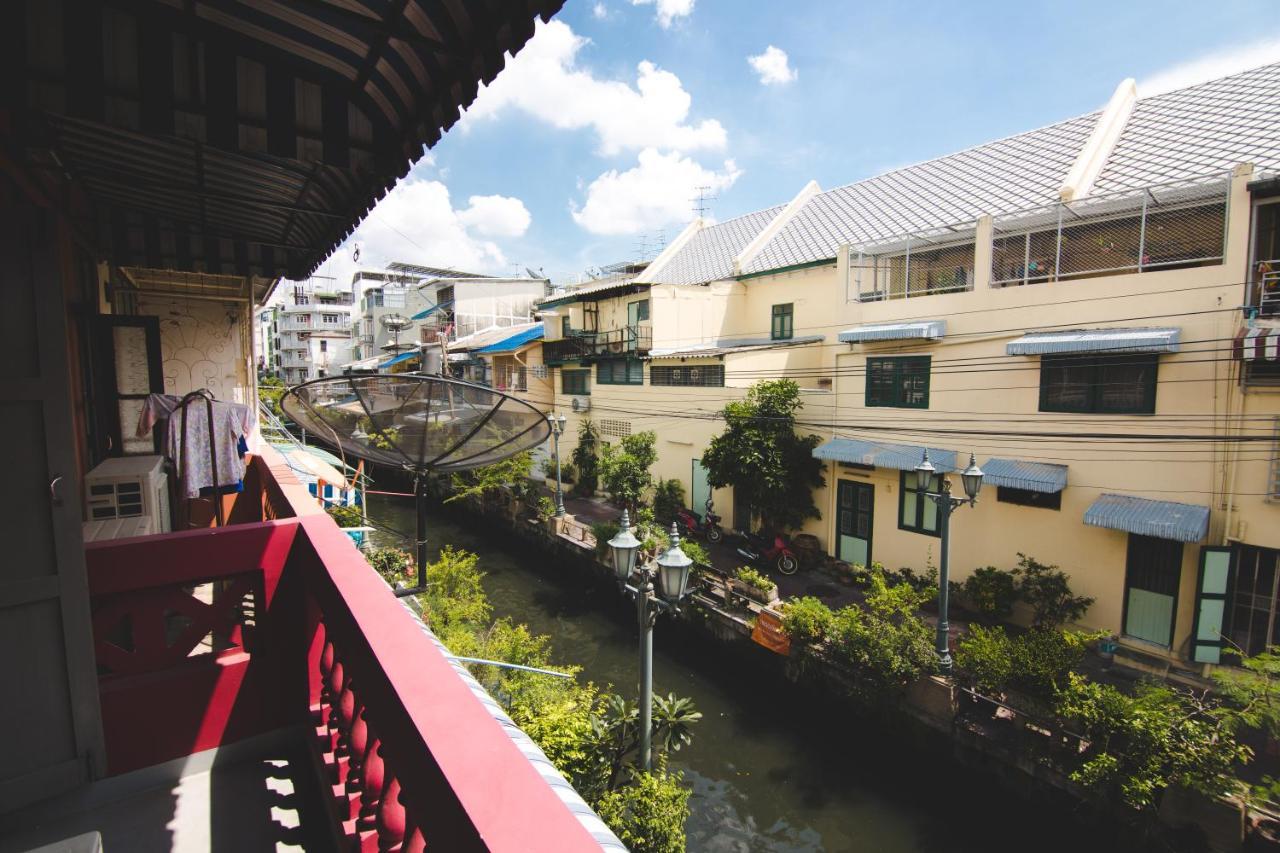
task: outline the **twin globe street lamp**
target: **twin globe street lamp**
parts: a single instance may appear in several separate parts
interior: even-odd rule
[[[608,542],[619,589],[635,600],[640,631],[640,746],[641,768],[646,771],[651,770],[653,629],[658,613],[665,611],[677,612],[679,603],[688,593],[690,573],[693,561],[682,551],[677,526],[672,522],[669,549],[657,558],[654,565],[636,566],[641,543],[631,531],[629,513],[624,509],[619,532]],[[659,583],[657,593],[653,582],[656,574]],[[636,579],[634,586],[628,582],[634,575]]]
[[[951,673],[953,663],[949,649],[949,530],[951,513],[958,507],[964,504],[975,505],[985,476],[971,452],[969,465],[961,474],[965,497],[952,497],[950,479],[940,474],[930,461],[926,447],[921,463],[914,469],[917,475],[917,485],[926,489],[924,495],[935,503],[939,508],[940,558],[938,602],[938,620],[935,646],[940,668],[945,673]]]
[[[566,514],[563,497],[561,474],[561,458],[559,448],[559,438],[564,431],[566,423],[565,414],[547,416],[553,436],[556,465],[556,492],[555,497],[556,505],[554,514],[556,518],[563,518]]]

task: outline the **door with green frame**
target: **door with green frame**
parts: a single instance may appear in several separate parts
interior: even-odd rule
[[[872,538],[874,511],[874,488],[872,484],[840,479],[837,486],[837,558],[850,564],[869,565],[872,558]]]
[[[1126,636],[1166,647],[1172,646],[1182,565],[1183,543],[1173,540],[1130,534],[1128,542],[1123,623]]]
[[[702,465],[700,459],[694,458],[692,462],[690,501],[690,509],[700,515],[706,513],[706,505],[711,496],[711,491],[708,483],[706,470]]]

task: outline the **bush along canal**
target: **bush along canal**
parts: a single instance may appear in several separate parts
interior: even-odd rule
[[[690,851],[988,851],[997,850],[1084,851],[1143,849],[1147,840],[1048,783],[1032,768],[921,722],[909,713],[867,716],[840,695],[828,677],[811,672],[708,619],[663,617],[656,628],[655,693],[690,697],[704,717],[694,728],[692,744],[672,755],[671,764],[693,791],[687,830]],[[638,648],[633,606],[620,597],[611,581],[573,546],[548,545],[551,536],[463,508],[434,508],[428,534],[432,560],[445,544],[477,553],[493,615],[527,625],[532,633],[550,636],[555,662],[582,667],[583,677],[632,698],[636,689]],[[379,544],[405,544],[399,537],[413,528],[412,500],[376,495],[369,498],[369,522],[384,529],[374,535]],[[1167,836],[1151,849],[1166,849]]]

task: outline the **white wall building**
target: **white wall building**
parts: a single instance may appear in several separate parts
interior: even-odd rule
[[[282,289],[284,303],[279,312],[276,349],[279,354],[277,369],[287,384],[294,384],[336,373],[351,360],[351,333],[353,309],[352,289],[339,286],[332,278],[314,277],[306,281],[286,283]]]

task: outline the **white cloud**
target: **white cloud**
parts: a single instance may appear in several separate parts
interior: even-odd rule
[[[356,268],[377,268],[395,260],[476,272],[509,273],[510,264],[500,245],[488,237],[519,237],[527,231],[532,218],[520,199],[495,195],[470,197],[467,208],[458,209],[453,206],[447,186],[439,181],[415,177],[412,173],[382,199],[349,239],[325,262],[318,274],[333,276],[342,285],[348,285]],[[352,259],[352,250],[357,243],[361,248],[359,262]]]
[[[601,2],[596,2],[592,8],[592,16],[597,20],[605,20],[608,16],[608,8]]]
[[[1173,65],[1137,82],[1139,97],[1155,95],[1238,73],[1255,67],[1280,61],[1280,38],[1271,38],[1264,40],[1225,48]]]
[[[761,83],[765,85],[784,84],[794,81],[797,77],[797,72],[789,66],[788,56],[786,52],[770,44],[762,54],[747,57],[748,62],[758,75]]]
[[[677,152],[663,154],[652,147],[640,152],[637,165],[626,171],[609,170],[598,177],[587,187],[585,204],[572,210],[573,219],[588,232],[600,235],[617,235],[632,234],[673,224],[687,222],[691,217],[691,202],[698,186],[709,186],[712,193],[729,187],[742,175],[733,160],[726,160],[722,172],[706,168]]]
[[[631,0],[632,5],[638,6],[643,5],[654,5],[656,9],[656,17],[661,27],[668,28],[672,25],[676,18],[687,17],[692,13],[696,0]]]
[[[483,235],[497,237],[520,237],[526,232],[531,222],[531,215],[521,200],[517,198],[498,195],[472,196],[468,199],[468,208],[458,213],[458,219],[465,226]]]
[[[683,151],[724,148],[727,133],[718,121],[710,119],[692,125],[688,120],[692,99],[677,76],[646,61],[639,62],[635,86],[623,81],[602,79],[577,65],[578,52],[590,41],[577,35],[565,23],[555,20],[538,26],[536,34],[490,85],[482,90],[462,122],[464,129],[474,122],[496,118],[510,109],[519,110],[557,128],[568,130],[591,129],[598,135],[600,153],[605,156],[651,147]]]

